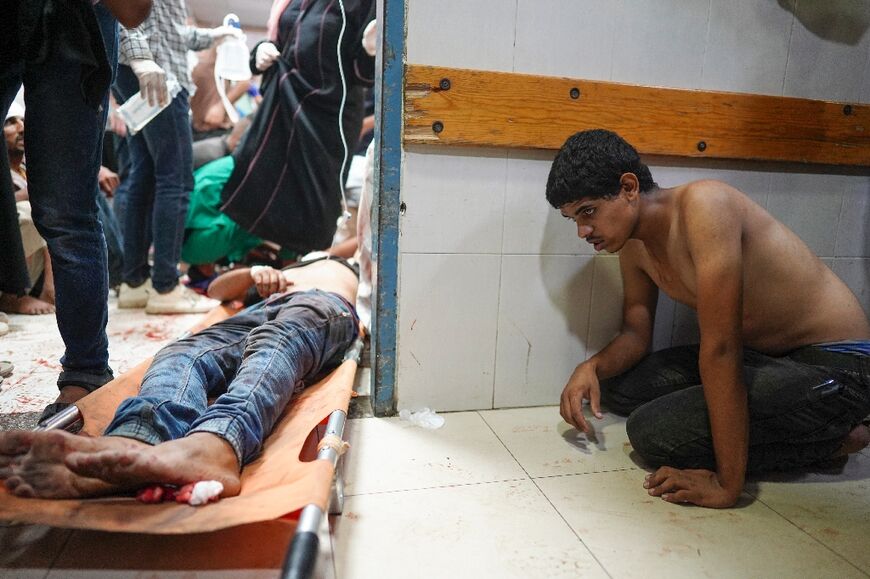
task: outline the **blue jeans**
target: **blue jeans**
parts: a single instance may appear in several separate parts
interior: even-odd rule
[[[783,470],[806,466],[830,458],[839,448],[847,434],[870,413],[870,356],[831,352],[820,346],[806,346],[781,357],[772,357],[750,350],[744,350],[744,378],[748,393],[749,419],[748,472]],[[608,410],[628,416],[627,429],[633,448],[649,463],[684,468],[716,469],[707,408],[698,363],[699,346],[684,346],[654,352],[625,374],[601,381],[601,400]]]
[[[111,206],[103,193],[98,191],[96,198],[98,207],[98,216],[103,228],[108,252],[108,271],[109,287],[116,287],[120,285],[122,280],[123,257],[122,242],[122,238],[115,214]]]
[[[189,102],[186,90],[182,89],[169,105],[139,132],[127,138],[131,166],[128,177],[119,188],[119,197],[124,200],[123,222],[124,262],[123,281],[134,287],[139,286],[151,277],[154,288],[161,293],[169,292],[177,285],[179,274],[177,267],[180,257],[189,198],[193,187],[192,141],[189,117]],[[129,67],[121,65],[113,90],[117,99],[121,104],[140,90],[138,80]],[[153,273],[148,263],[148,253],[152,240],[154,247]]]
[[[323,370],[339,364],[345,352],[358,336],[358,321],[352,306],[336,294],[313,290],[288,294],[274,300],[257,304],[224,321],[165,347],[158,353],[144,377],[139,396],[124,400],[104,434],[132,438],[151,445],[199,432],[213,433],[232,445],[241,467],[255,458],[268,434],[292,397]],[[207,398],[216,396],[215,402],[207,407]]]
[[[58,50],[42,62],[28,62],[8,45],[15,37],[16,17],[5,13],[0,28],[5,53],[0,71],[0,108],[6,111],[23,82],[27,109],[25,130],[29,193],[34,224],[47,243],[52,262],[56,292],[57,324],[66,349],[61,361],[63,369],[57,385],[80,385],[93,389],[113,378],[108,364],[108,340],[106,334],[108,285],[106,247],[103,231],[97,216],[97,180],[106,115],[108,93],[98,110],[84,101],[81,85],[81,68]],[[114,68],[117,58],[117,22],[101,4],[93,7],[99,23],[110,65]]]

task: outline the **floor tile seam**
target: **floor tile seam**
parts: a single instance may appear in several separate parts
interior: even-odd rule
[[[813,534],[760,498],[755,494],[746,492],[758,502],[766,507],[772,512],[780,517],[788,523],[830,552],[864,575],[870,578],[870,574],[855,563]]]
[[[481,481],[469,483],[458,483],[420,487],[401,489],[395,489],[379,491],[352,493],[345,492],[344,497],[356,497],[411,492],[452,488],[457,488],[477,486],[512,482],[531,481],[531,477],[523,477],[521,478],[513,478],[493,480]]]
[[[586,543],[574,527],[569,523],[567,519],[538,484],[535,479],[531,479],[531,481],[558,516],[572,532],[580,543],[586,549],[589,554],[595,561],[606,575],[612,579],[613,575],[609,572],[602,562],[592,550],[590,546]]]
[[[531,479],[531,476],[528,471],[516,457],[511,450],[501,438],[491,425],[481,413],[480,411],[476,411],[477,414],[484,423],[489,429],[496,438],[502,445],[515,462],[522,470],[529,479]]]
[[[597,470],[575,473],[565,473],[549,475],[539,475],[541,476],[530,475],[531,480],[536,480],[577,476],[623,472],[636,471],[643,471],[643,469],[636,467],[623,467],[625,468],[620,468]]]

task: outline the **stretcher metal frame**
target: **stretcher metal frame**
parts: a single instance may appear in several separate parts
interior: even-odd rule
[[[324,447],[317,452],[316,460],[326,460],[331,462],[334,472],[331,484],[329,504],[326,513],[316,504],[309,504],[303,508],[297,522],[295,533],[286,552],[280,575],[281,579],[309,579],[316,576],[315,571],[322,571],[318,576],[323,576],[327,568],[332,571],[325,576],[336,577],[332,545],[329,533],[328,515],[340,515],[343,510],[344,496],[343,491],[344,485],[340,467],[342,454],[332,447]],[[78,407],[72,405],[37,426],[34,430],[43,431],[58,429],[69,430],[83,423],[83,417]],[[323,437],[333,435],[344,441],[344,436],[347,414],[345,410],[334,410],[329,417]],[[362,339],[358,338],[345,354],[344,361],[353,360],[359,361],[364,344]],[[178,339],[185,337],[191,333],[185,332]]]

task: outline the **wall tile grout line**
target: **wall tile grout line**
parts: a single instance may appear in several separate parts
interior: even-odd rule
[[[789,30],[789,35],[787,43],[786,60],[783,72],[782,84],[781,85],[781,95],[785,96],[786,81],[788,77],[788,70],[791,57],[792,45],[792,41],[794,34],[795,23],[797,22],[798,0],[793,0],[792,5],[793,9],[791,26]]]

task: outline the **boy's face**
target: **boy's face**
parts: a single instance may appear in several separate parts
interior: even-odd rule
[[[565,204],[559,208],[563,216],[576,224],[578,237],[590,243],[596,251],[618,252],[630,237],[636,223],[637,215],[634,201],[637,196],[623,186],[616,196],[604,198],[585,198]]]

